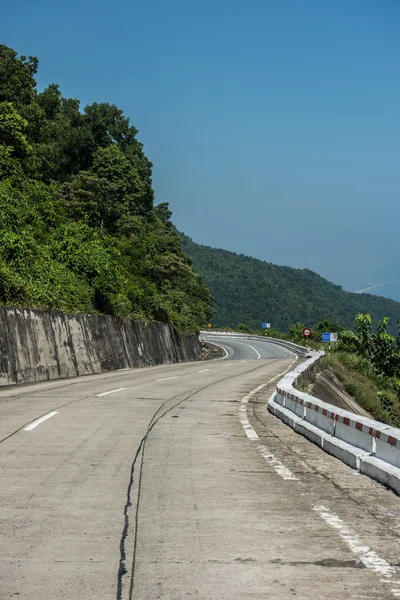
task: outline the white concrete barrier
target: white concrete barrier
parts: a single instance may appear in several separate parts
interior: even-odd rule
[[[320,361],[324,353],[320,352],[312,352],[311,357],[285,376],[278,382],[275,394],[269,399],[268,410],[299,433],[322,448],[323,450],[341,460],[353,468],[391,488],[400,494],[400,429],[390,427],[382,423],[333,406],[296,389],[296,382]]]
[[[380,426],[376,431],[375,437],[376,439],[376,449],[375,453],[376,457],[400,469],[400,430],[379,424]]]

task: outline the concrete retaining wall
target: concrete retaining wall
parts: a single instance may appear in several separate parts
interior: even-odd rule
[[[400,429],[393,428],[372,419],[357,415],[349,411],[343,410],[296,389],[296,384],[306,377],[321,359],[324,353],[314,352],[310,358],[278,382],[276,391],[269,400],[268,409],[285,423],[330,454],[356,469],[400,493]]]
[[[74,315],[60,312],[0,307],[0,385],[32,382],[97,373],[120,369],[201,359],[201,347],[196,335],[180,336],[172,326],[162,323],[147,323],[125,318],[118,318],[102,315]]]

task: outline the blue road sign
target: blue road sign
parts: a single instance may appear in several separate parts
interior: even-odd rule
[[[262,324],[262,328],[265,329],[271,328],[271,324],[267,322],[263,322]]]
[[[338,340],[338,334],[336,333],[330,333],[324,332],[326,333],[322,333],[322,341],[325,342],[337,342]]]

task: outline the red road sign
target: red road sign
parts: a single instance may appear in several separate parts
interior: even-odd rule
[[[308,338],[312,335],[312,333],[311,329],[307,328],[303,328],[302,332],[305,337]]]

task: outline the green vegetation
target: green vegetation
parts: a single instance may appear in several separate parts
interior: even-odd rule
[[[400,426],[400,324],[398,325],[399,331],[397,339],[387,333],[388,319],[384,317],[379,323],[375,334],[372,328],[372,320],[370,314],[358,314],[356,318],[356,327],[357,335],[351,331],[345,330],[341,332],[336,350],[330,359],[326,357],[326,363],[343,383],[347,391],[365,408],[377,419],[398,427]]]
[[[260,329],[262,320],[268,321],[277,329],[288,333],[291,324],[298,322],[313,328],[324,319],[338,323],[343,327],[352,328],[355,314],[368,312],[376,321],[387,315],[390,319],[390,332],[395,333],[395,325],[400,319],[400,303],[374,295],[349,293],[311,271],[279,266],[235,253],[199,245],[186,236],[182,236],[184,251],[192,258],[194,267],[204,278],[214,297],[214,310],[211,320],[214,327],[226,325],[235,328],[241,323],[245,323],[253,329]]]
[[[78,100],[63,97],[57,85],[51,85],[41,93],[37,92],[35,78],[39,61],[33,57],[20,57],[10,48],[0,44],[0,304],[78,312],[95,312],[170,322],[181,331],[194,330],[209,320],[213,300],[208,289],[181,248],[181,240],[171,222],[167,203],[155,206],[152,185],[152,166],[136,136],[138,132],[116,106],[103,103],[86,106],[82,112]]]
[[[373,418],[384,423],[397,427],[400,427],[400,400],[397,394],[391,388],[390,380],[377,374],[371,367],[369,362],[353,354],[339,352],[335,352],[330,356],[325,356],[323,363],[323,368],[328,368],[341,382],[348,393],[354,398],[357,403],[370,413]]]

